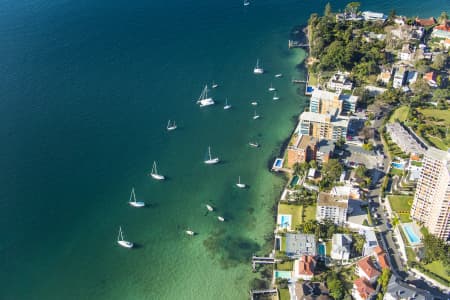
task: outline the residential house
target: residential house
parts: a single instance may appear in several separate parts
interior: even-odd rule
[[[381,72],[378,76],[377,80],[378,80],[382,82],[387,85],[389,82],[392,76],[392,70],[388,69],[385,69],[381,71]]]
[[[395,70],[395,72],[393,82],[393,87],[396,88],[401,88],[404,84],[406,75],[406,71],[405,67],[402,66]]]
[[[415,83],[418,77],[418,72],[416,71],[410,71],[412,70],[408,71],[406,79],[406,84],[410,85],[411,84]]]
[[[328,289],[324,283],[320,282],[309,282],[297,281],[295,284],[295,291],[296,299],[301,300],[333,300],[329,295]]]
[[[336,186],[331,189],[330,194],[337,196],[344,196],[349,198],[350,199],[359,199],[360,197],[360,193],[359,188],[355,187],[354,188],[351,184],[347,184],[342,186]]]
[[[432,26],[436,24],[436,21],[434,17],[431,17],[427,19],[423,19],[417,18],[415,20],[415,24],[420,26],[427,27]]]
[[[363,247],[362,255],[365,256],[371,255],[373,254],[375,249],[378,245],[378,242],[374,231],[372,230],[365,230],[363,233],[363,234],[365,238],[365,243]]]
[[[374,296],[376,295],[375,290],[372,286],[366,279],[361,277],[361,278],[356,279],[354,282],[352,291],[352,295],[355,300],[365,300],[370,299]]]
[[[426,73],[423,77],[423,79],[427,82],[429,86],[434,87],[438,87],[437,83],[436,82],[436,73],[433,71]]]
[[[387,18],[387,16],[382,13],[377,12],[365,11],[361,14],[365,21],[378,21],[385,22]]]
[[[292,258],[299,258],[304,255],[311,256],[315,257],[317,253],[315,235],[313,234],[291,233],[287,233],[285,237],[286,243],[286,250],[285,248],[286,255]]]
[[[317,202],[316,213],[316,220],[320,222],[327,219],[332,220],[335,224],[339,225],[343,225],[347,219],[348,203],[348,197],[340,195],[334,195],[324,192],[320,192],[318,196]]]
[[[348,75],[348,73],[340,72],[336,72],[330,79],[327,85],[328,88],[336,91],[340,92],[343,90],[352,90],[353,86],[353,83],[349,80]]]
[[[410,285],[399,280],[395,275],[391,275],[386,291],[384,295],[383,300],[430,300],[435,298],[429,293],[424,293],[423,290],[420,290],[411,285]]]
[[[314,276],[314,272],[316,264],[316,261],[313,256],[307,255],[303,255],[298,259],[294,261],[293,276],[295,278],[306,280],[311,280]]]
[[[287,146],[287,160],[285,163],[288,168],[292,168],[295,163],[302,163],[311,161],[316,159],[316,156],[318,145],[317,139],[311,136],[305,135],[300,134],[300,135],[295,134],[293,138],[293,143]]]
[[[318,162],[327,163],[328,161],[332,156],[335,149],[335,144],[331,141],[330,140],[322,139],[318,144],[318,148],[316,154],[316,159]]]
[[[308,171],[307,178],[312,180],[315,179],[315,178],[317,174],[317,172],[315,168],[310,168]]]
[[[432,38],[436,38],[449,39],[450,37],[450,26],[448,22],[444,23],[446,24],[439,25],[433,28],[431,35]]]
[[[441,42],[439,43],[443,45],[441,46],[443,46],[445,50],[449,50],[450,48],[450,38],[448,38],[444,40],[439,41]]]
[[[358,276],[367,280],[369,283],[374,284],[378,278],[381,274],[376,268],[373,264],[370,256],[368,256],[363,258],[357,262],[355,271]]]
[[[345,234],[333,234],[332,239],[332,243],[331,258],[336,260],[347,261],[349,260],[350,256],[351,249],[352,239],[351,235]]]
[[[408,61],[412,60],[415,51],[413,50],[415,49],[411,49],[410,44],[405,44],[402,46],[402,50],[399,53],[399,59],[401,60]]]
[[[387,258],[387,256],[383,249],[379,246],[378,246],[374,248],[374,253],[373,253],[378,265],[382,271],[384,269],[389,269],[389,264]]]

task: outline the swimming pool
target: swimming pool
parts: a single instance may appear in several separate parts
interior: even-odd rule
[[[290,229],[291,225],[291,220],[292,216],[290,215],[279,215],[279,220],[280,228],[283,228]]]
[[[307,86],[306,88],[306,92],[308,93],[312,93],[314,90],[315,89],[311,86]]]
[[[391,164],[394,168],[402,170],[404,169],[404,163],[392,162]]]
[[[415,232],[413,228],[413,224],[411,223],[406,223],[408,224],[403,224],[403,230],[410,244],[416,244],[420,243],[420,238]]]
[[[275,166],[279,168],[283,167],[282,166],[283,160],[279,158],[277,158],[275,162]]]
[[[291,279],[291,272],[289,271],[277,271],[276,269],[275,274],[275,278],[278,278]]]
[[[320,256],[326,256],[326,245],[322,243],[318,245],[318,252]]]
[[[298,183],[299,179],[299,178],[296,174],[292,179],[291,184],[290,182],[290,187],[292,188]]]

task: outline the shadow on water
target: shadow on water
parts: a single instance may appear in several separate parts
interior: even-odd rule
[[[203,243],[209,254],[213,257],[218,259],[221,266],[224,269],[237,266],[239,264],[248,262],[252,255],[260,250],[260,246],[255,242],[249,239],[241,237],[226,235],[225,229],[221,229],[210,235]]]

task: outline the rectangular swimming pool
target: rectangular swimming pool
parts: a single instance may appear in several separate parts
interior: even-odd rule
[[[326,256],[326,245],[322,243],[318,245],[318,254],[321,256]]]
[[[291,279],[291,272],[289,271],[277,271],[276,269],[275,274],[275,278],[278,278]]]
[[[402,170],[404,169],[404,165],[403,163],[393,162],[391,164],[394,168]]]
[[[415,232],[412,226],[412,223],[406,223],[408,224],[403,224],[403,229],[406,236],[410,244],[416,244],[420,243],[420,238]]]
[[[291,189],[292,188],[296,185],[297,185],[297,184],[299,180],[299,176],[295,175],[292,179],[292,180],[290,184]]]
[[[279,223],[281,228],[283,228],[290,229],[291,225],[291,220],[292,216],[290,215],[279,215]]]
[[[278,158],[277,160],[276,158],[275,165],[276,167],[281,168],[282,166],[283,160]]]

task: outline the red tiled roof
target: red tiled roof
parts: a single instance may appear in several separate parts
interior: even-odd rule
[[[423,79],[427,81],[431,81],[431,80],[435,81],[435,74],[433,71],[431,72],[426,73],[423,77]]]
[[[389,264],[387,260],[387,257],[385,253],[382,253],[384,254],[378,256],[378,262],[379,264],[382,269],[389,269]]]
[[[298,270],[298,274],[301,275],[314,275],[314,267],[315,261],[313,257],[311,256],[307,256],[303,255],[299,260],[298,265],[299,266]]]
[[[372,278],[380,275],[380,273],[373,265],[370,259],[370,257],[366,257],[360,260],[359,260],[357,264],[360,269],[361,270],[366,274],[368,278]]]
[[[359,278],[354,281],[354,286],[355,286],[357,291],[362,299],[367,299],[375,291],[369,283],[363,278]]]
[[[440,25],[439,25],[433,28],[435,29],[432,30],[441,30],[450,32],[450,27],[448,23]]]
[[[431,26],[435,24],[436,22],[434,18],[435,17],[431,17],[428,19],[422,19],[416,18],[415,21],[416,24],[422,26]]]
[[[374,248],[374,252],[377,256],[384,253],[384,251],[379,245]]]

